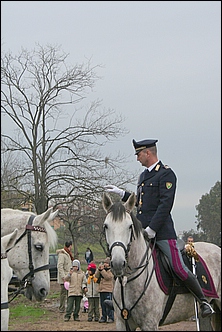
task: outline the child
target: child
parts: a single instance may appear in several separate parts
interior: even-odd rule
[[[100,314],[99,311],[99,294],[98,289],[99,285],[97,282],[98,279],[95,276],[96,266],[94,263],[90,263],[87,268],[87,272],[89,272],[86,274],[88,278],[87,279],[87,294],[89,305],[88,316],[88,320],[90,323],[93,319],[94,317],[94,321],[99,321]]]
[[[73,266],[68,274],[64,279],[70,283],[68,292],[68,296],[66,313],[64,317],[64,321],[69,321],[71,317],[72,311],[73,313],[73,319],[76,321],[80,321],[79,317],[80,305],[83,295],[87,290],[86,278],[85,274],[81,269],[79,260],[75,259],[72,264]]]

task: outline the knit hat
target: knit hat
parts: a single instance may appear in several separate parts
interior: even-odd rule
[[[92,263],[91,263],[89,264],[88,265],[87,270],[92,271],[90,272],[95,273],[96,269],[96,264]]]
[[[106,257],[106,260],[105,258],[104,263],[106,263],[110,264],[110,258],[108,257]]]
[[[76,259],[74,260],[73,261],[72,265],[75,266],[77,266],[79,270],[80,268],[80,261]]]

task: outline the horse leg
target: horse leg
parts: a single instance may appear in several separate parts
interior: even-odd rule
[[[216,313],[211,316],[211,321],[213,329],[213,331],[221,331],[221,310],[217,307],[216,303],[213,303],[213,307],[215,312]]]
[[[213,329],[211,323],[211,319],[213,315],[211,317],[207,316],[209,317],[202,318],[200,315],[199,319],[199,323],[200,331],[213,331]]]

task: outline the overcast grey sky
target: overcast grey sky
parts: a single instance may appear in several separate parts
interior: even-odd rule
[[[1,1],[1,43],[4,50],[10,50],[17,55],[23,46],[31,51],[36,43],[61,45],[63,51],[70,54],[69,61],[78,64],[91,60],[92,65],[102,65],[97,74],[103,78],[98,82],[91,96],[92,100],[101,99],[103,107],[112,109],[126,117],[124,124],[130,132],[109,147],[114,151],[119,151],[129,156],[129,170],[138,170],[138,175],[143,169],[136,159],[132,145],[132,139],[139,140],[147,138],[158,139],[158,158],[174,170],[178,178],[176,198],[172,213],[177,232],[192,229],[196,230],[195,217],[197,212],[195,208],[201,197],[210,191],[217,181],[221,181],[221,5],[221,1]]]

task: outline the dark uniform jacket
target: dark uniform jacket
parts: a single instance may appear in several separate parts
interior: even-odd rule
[[[176,239],[177,238],[171,214],[171,210],[173,206],[176,188],[176,175],[168,166],[164,165],[160,160],[150,173],[146,168],[140,175],[137,186],[137,218],[141,221],[143,229],[148,226],[156,232],[156,240]],[[125,202],[131,194],[126,191],[122,200]]]

